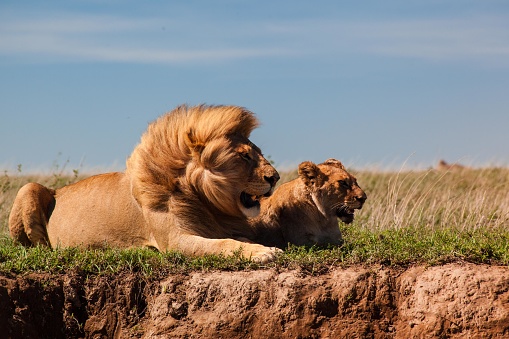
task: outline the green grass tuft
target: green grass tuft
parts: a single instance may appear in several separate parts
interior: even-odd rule
[[[211,255],[196,257],[188,257],[178,252],[161,253],[151,249],[116,249],[86,250],[75,248],[69,248],[52,250],[41,246],[28,248],[14,244],[10,239],[5,237],[0,240],[0,272],[9,273],[39,272],[62,273],[75,270],[88,274],[117,274],[125,271],[139,273],[147,277],[160,276],[176,273],[187,273],[191,271],[203,271],[218,270],[229,271],[250,270],[269,267],[280,269],[300,269],[311,274],[317,274],[338,266],[365,265],[378,264],[388,266],[407,266],[415,264],[433,265],[457,261],[464,261],[487,264],[509,265],[509,230],[488,231],[483,230],[465,231],[448,229],[435,231],[418,228],[407,228],[396,230],[371,231],[349,226],[343,229],[345,243],[341,246],[324,248],[296,246],[290,246],[272,263],[262,266],[238,255],[231,256]]]

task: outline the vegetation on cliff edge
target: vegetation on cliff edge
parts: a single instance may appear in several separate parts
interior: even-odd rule
[[[310,248],[291,246],[273,263],[262,267],[288,268],[299,268],[311,273],[318,273],[338,265],[377,264],[388,265],[409,265],[417,263],[435,264],[461,260],[477,263],[509,265],[509,168],[487,168],[456,171],[438,171],[434,170],[387,172],[372,170],[354,171],[360,185],[367,193],[368,199],[363,209],[356,212],[355,221],[349,225],[339,224],[345,241],[341,247],[319,248]],[[65,175],[61,170],[49,175],[24,175],[19,167],[17,173],[11,174],[6,171],[0,178],[0,273],[18,273],[40,271],[57,273],[76,270],[91,274],[114,274],[126,270],[139,272],[148,276],[195,270],[234,270],[257,269],[261,267],[247,258],[214,256],[191,258],[176,252],[162,253],[149,249],[130,249],[83,250],[74,248],[52,250],[41,247],[26,248],[15,244],[8,238],[7,221],[11,205],[17,191],[23,184],[33,181],[55,188],[74,182],[84,177],[77,170],[73,170],[73,175]],[[293,172],[282,173],[283,181],[292,179],[297,174]]]

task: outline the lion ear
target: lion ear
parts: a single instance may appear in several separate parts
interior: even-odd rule
[[[198,141],[194,133],[193,129],[191,129],[184,135],[186,146],[190,149],[192,154],[201,154],[204,148],[205,148],[205,144],[202,143]]]
[[[322,185],[323,179],[323,174],[320,170],[317,165],[310,161],[305,161],[300,164],[298,170],[299,177],[301,178],[308,187],[314,185],[318,187]]]
[[[343,164],[338,160],[333,158],[328,158],[324,163],[325,165],[329,165],[332,166],[337,167],[343,170],[346,170]]]

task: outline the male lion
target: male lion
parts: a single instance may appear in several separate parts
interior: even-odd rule
[[[361,209],[367,197],[365,193],[358,185],[355,177],[346,171],[341,162],[335,159],[328,159],[323,163],[317,165],[309,161],[302,162],[298,169],[298,178],[284,184],[277,188],[272,196],[261,200],[261,212],[259,216],[250,220],[251,225],[254,229],[256,234],[255,241],[264,245],[285,248],[289,243],[297,245],[325,245],[330,244],[337,245],[343,242],[337,219],[338,218],[346,223],[351,223],[354,218],[354,209]]]
[[[277,172],[262,155],[261,150],[248,139],[251,132],[259,124],[254,114],[243,108],[234,106],[203,106],[190,107],[183,105],[162,116],[149,125],[140,142],[128,159],[125,173],[109,173],[94,176],[54,191],[35,183],[29,183],[21,188],[14,202],[9,221],[10,234],[15,240],[25,245],[40,244],[56,247],[81,246],[95,248],[105,245],[124,248],[146,246],[154,247],[161,251],[178,250],[190,255],[221,254],[229,255],[240,249],[243,256],[262,262],[272,261],[278,250],[250,242],[245,238],[252,238],[251,229],[247,226],[247,217],[256,216],[260,210],[259,198],[271,195],[279,176]]]

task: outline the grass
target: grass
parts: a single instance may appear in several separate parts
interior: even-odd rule
[[[357,212],[355,221],[349,225],[340,224],[345,242],[342,247],[319,248],[290,246],[275,262],[265,266],[284,269],[297,267],[311,273],[319,273],[332,267],[365,264],[400,265],[404,266],[418,263],[431,265],[460,260],[478,263],[509,265],[509,168],[488,168],[457,172],[417,171],[382,172],[378,171],[354,171],[359,183],[369,197],[363,209]],[[53,188],[57,188],[82,178],[76,169],[71,176],[59,172],[39,177],[23,175],[20,167],[14,175],[6,172],[0,179],[0,273],[18,273],[38,271],[57,273],[75,270],[91,274],[116,274],[123,271],[139,272],[147,276],[156,276],[196,270],[227,270],[232,271],[261,268],[261,266],[237,255],[230,257],[217,256],[187,257],[178,252],[162,253],[148,249],[121,250],[117,249],[95,250],[82,250],[74,248],[52,250],[41,247],[26,248],[12,243],[7,234],[7,223],[10,207],[18,189],[26,182],[36,181]],[[287,181],[296,176],[296,170],[282,175]]]

